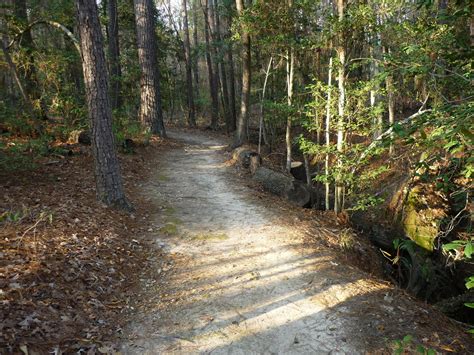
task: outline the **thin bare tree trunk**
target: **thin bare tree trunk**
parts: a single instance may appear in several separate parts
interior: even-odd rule
[[[251,42],[250,35],[246,29],[244,28],[241,35],[242,47],[242,52],[241,56],[242,60],[242,85],[241,104],[240,113],[238,117],[234,146],[240,145],[245,141],[247,141],[247,135],[245,129],[246,128],[249,116],[250,103],[251,81]],[[244,9],[243,0],[236,0],[236,5],[239,16],[243,15]]]
[[[157,38],[155,30],[156,24],[155,9],[153,0],[134,0],[134,5],[137,34],[138,56],[141,69],[140,89],[140,103],[139,118],[145,131],[162,136],[166,136],[163,117],[159,77],[159,70],[157,60]]]
[[[259,131],[258,152],[260,155],[261,145],[261,140],[264,129],[264,102],[266,91],[267,84],[270,73],[271,67],[272,67],[273,57],[270,57],[270,58],[267,69],[265,73],[265,77],[262,92],[260,108],[260,116]]]
[[[392,126],[395,122],[395,107],[394,88],[393,79],[392,75],[388,75],[386,79],[386,85],[388,104],[388,113],[389,125]],[[392,141],[391,143],[390,141],[389,154],[392,155],[395,153],[395,149]],[[393,134],[391,136],[393,139]]]
[[[228,39],[228,44],[226,53],[227,57],[229,73],[228,81],[229,85],[229,102],[231,114],[231,130],[234,131],[236,130],[237,115],[236,102],[235,74],[233,54],[233,49],[232,40],[230,40],[230,32],[232,17],[230,14],[230,9],[227,10],[229,14],[226,18],[226,39]],[[231,4],[228,5],[231,6]]]
[[[219,64],[220,70],[221,90],[221,94],[224,112],[227,133],[229,133],[233,130],[231,124],[232,126],[232,120],[230,108],[229,98],[229,94],[225,61],[223,60],[225,51],[223,47],[220,26],[220,18],[218,4],[218,0],[213,0],[213,7],[215,35],[217,41],[216,45],[217,49],[218,57],[215,61]]]
[[[119,163],[116,153],[112,128],[112,118],[108,93],[108,89],[106,63],[103,48],[103,42],[96,1],[92,0],[76,0],[80,30],[80,38],[84,78],[86,89],[86,97],[92,132],[92,147],[95,165],[96,190],[98,199],[106,204],[130,210],[131,206],[125,197]]]
[[[193,24],[193,44],[195,49],[193,57],[193,70],[194,84],[195,94],[196,92],[195,98],[199,98],[199,46],[198,35],[197,12],[197,8],[196,4],[197,0],[192,0]]]
[[[218,94],[216,75],[211,55],[213,51],[210,41],[211,41],[209,13],[209,0],[204,0],[204,6],[202,3],[201,5],[203,9],[204,17],[205,38],[206,44],[206,60],[208,68],[209,82],[212,106],[211,109],[211,122],[210,126],[213,130],[218,128],[219,111]],[[216,59],[214,56],[214,62]]]
[[[346,54],[344,44],[344,39],[342,31],[341,29],[338,38],[337,54],[339,59],[338,80],[339,97],[338,102],[338,113],[337,136],[337,148],[338,154],[342,154],[344,147],[344,119],[345,97],[345,58]],[[337,213],[341,212],[343,201],[344,186],[340,172],[336,175],[335,188],[334,211]],[[341,24],[344,20],[345,0],[337,0],[338,19]],[[337,163],[340,171],[342,169],[342,162],[340,156]]]
[[[326,210],[330,210],[330,205],[329,196],[330,192],[329,173],[329,161],[330,139],[330,135],[331,113],[331,100],[332,80],[333,60],[332,55],[329,59],[328,82],[327,102],[326,109],[325,135],[327,153],[325,157],[325,175],[326,179],[325,186],[325,206]]]
[[[195,127],[196,123],[194,97],[193,84],[192,71],[191,52],[188,19],[187,0],[182,0],[183,25],[184,31],[184,47],[185,51],[186,73],[187,91],[188,113],[188,125],[191,127]]]
[[[287,99],[287,103],[290,109],[292,108],[293,93],[294,75],[294,49],[291,47],[287,54]],[[286,153],[286,169],[289,173],[291,169],[292,156],[291,133],[292,119],[291,114],[287,117],[286,131],[285,138],[287,155]]]

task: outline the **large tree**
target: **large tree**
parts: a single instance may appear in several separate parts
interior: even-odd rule
[[[92,131],[92,149],[94,160],[97,198],[105,204],[127,209],[131,208],[125,197],[119,163],[116,153],[112,125],[112,118],[108,93],[107,73],[102,34],[98,16],[96,0],[76,0],[78,15],[83,71],[86,90],[86,98]]]
[[[153,0],[134,0],[134,7],[136,23],[138,52],[139,61],[141,69],[140,90],[140,105],[139,118],[145,131],[162,136],[166,135],[164,126],[160,88],[159,73],[157,53],[157,44],[158,40],[155,32],[156,26],[156,10]]]

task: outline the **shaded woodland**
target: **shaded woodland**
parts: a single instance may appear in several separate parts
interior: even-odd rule
[[[19,206],[13,197],[6,199],[11,183],[73,155],[91,154],[94,163],[80,168],[91,177],[89,191],[100,203],[129,216],[137,207],[124,180],[120,160],[124,158],[131,167],[135,151],[166,141],[168,127],[198,129],[233,137],[229,149],[247,173],[268,190],[295,203],[294,209],[302,207],[319,210],[329,219],[350,225],[361,238],[369,239],[381,260],[383,277],[462,323],[474,325],[474,252],[473,219],[474,71],[473,64],[474,26],[473,3],[467,0],[333,0],[156,0],[50,0],[0,0],[0,180],[0,228],[21,236],[19,222],[48,226],[48,213],[28,205]],[[340,242],[340,253],[355,253],[347,239]],[[15,248],[2,241],[2,257]],[[16,282],[1,282],[4,290]],[[0,267],[6,269],[11,261],[2,261]]]

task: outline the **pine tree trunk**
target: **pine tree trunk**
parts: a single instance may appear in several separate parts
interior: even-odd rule
[[[155,30],[156,20],[154,2],[153,0],[134,0],[134,5],[137,35],[138,57],[141,69],[140,88],[140,103],[139,118],[145,131],[162,136],[166,136],[163,117],[159,77],[159,70],[157,60],[157,38]]]
[[[251,42],[250,35],[246,29],[244,28],[241,35],[242,47],[242,52],[241,56],[242,60],[242,79],[241,102],[240,114],[239,114],[237,122],[237,128],[235,138],[234,146],[240,145],[247,140],[247,137],[245,129],[247,125],[249,115],[250,103],[251,81]],[[236,0],[237,11],[240,16],[243,15],[244,9],[243,0]]]
[[[188,125],[191,127],[195,127],[196,123],[194,97],[193,84],[192,71],[191,52],[188,19],[187,0],[182,0],[183,23],[184,33],[184,47],[185,51],[186,71],[187,92],[188,112]]]
[[[206,42],[206,60],[208,69],[209,83],[212,104],[211,109],[211,122],[210,127],[213,129],[217,129],[218,125],[219,103],[218,105],[218,94],[216,85],[215,74],[213,64],[211,57],[212,50],[210,40],[209,7],[208,0],[205,0],[203,11],[204,15],[205,40]]]
[[[197,10],[196,4],[197,0],[190,0],[194,3],[192,4],[193,20],[193,43],[195,50],[193,57],[193,69],[194,85],[195,93],[196,93],[195,97],[198,98],[199,96],[199,53],[198,49],[199,45],[198,36]]]
[[[213,70],[214,77],[213,78],[213,84],[215,92],[215,97],[217,104],[217,113],[219,118],[219,93],[221,88],[220,85],[220,65],[218,57],[218,49],[217,51],[218,42],[215,25],[215,9],[213,5],[213,0],[206,0],[208,8],[207,25],[209,26],[209,30],[211,42],[211,50]],[[211,124],[212,129],[218,129],[218,122],[216,122]]]
[[[108,41],[108,49],[110,81],[110,101],[112,110],[120,107],[121,103],[121,98],[120,94],[121,86],[121,69],[120,60],[119,37],[118,17],[117,8],[117,0],[108,0],[107,3],[108,21],[107,25]]]
[[[213,3],[214,22],[216,41],[217,39],[218,57],[217,62],[219,63],[220,71],[221,89],[221,93],[224,112],[227,133],[233,132],[232,125],[232,120],[230,108],[229,97],[229,93],[226,68],[225,61],[221,60],[224,58],[224,52],[221,35],[220,24],[220,18],[217,0],[213,0],[214,4]]]
[[[96,0],[76,0],[80,30],[81,50],[87,103],[92,132],[92,148],[94,159],[97,198],[106,204],[130,210],[131,207],[125,198],[119,164],[115,149],[114,138],[112,130],[112,118],[108,93],[107,74],[102,35],[98,15]]]

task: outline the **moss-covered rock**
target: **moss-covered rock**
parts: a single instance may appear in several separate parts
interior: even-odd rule
[[[429,191],[421,186],[416,186],[409,191],[403,207],[402,220],[402,225],[406,235],[418,245],[427,250],[433,251],[434,242],[438,234],[441,222],[446,216],[445,210],[441,206],[440,201],[433,201],[439,199],[439,196],[432,196]]]

